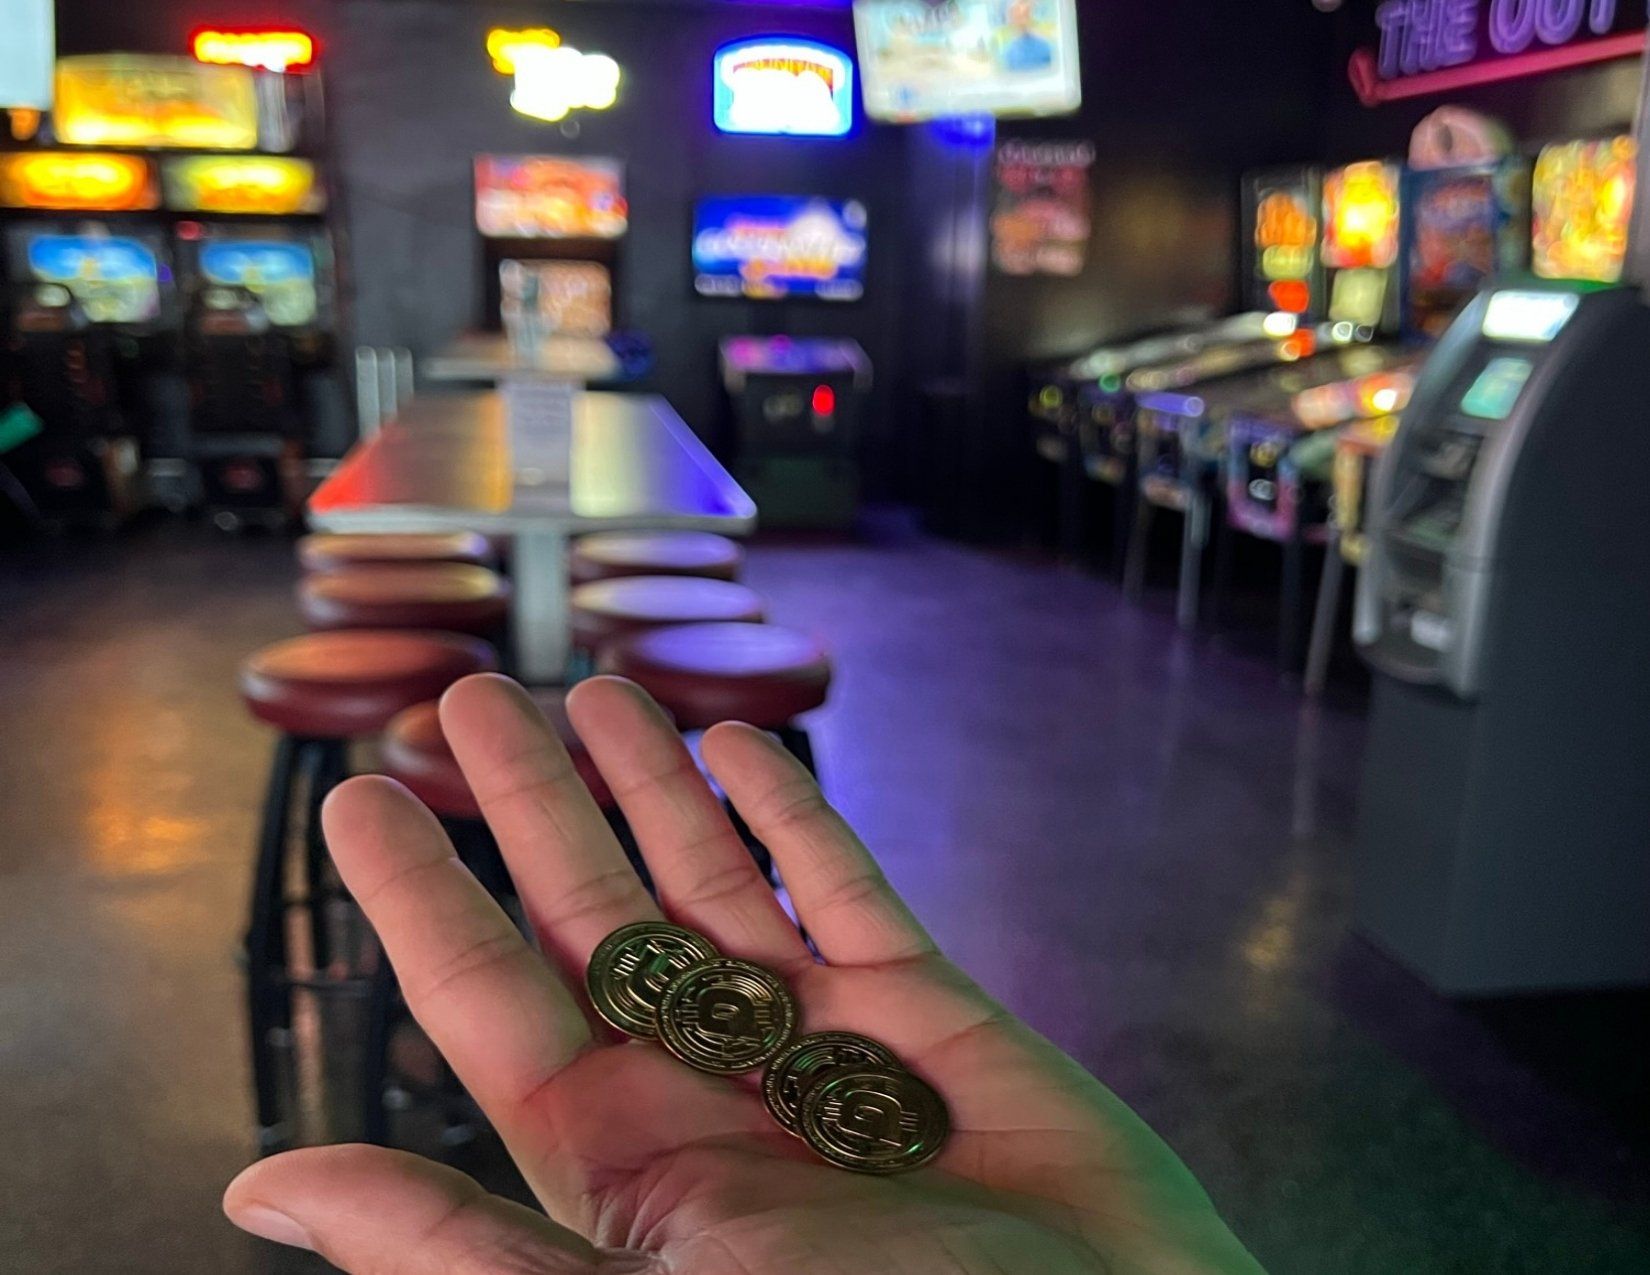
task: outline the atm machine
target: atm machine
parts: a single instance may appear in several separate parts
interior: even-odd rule
[[[1650,982],[1650,498],[1650,308],[1639,288],[1539,281],[1484,293],[1463,312],[1433,353],[1372,483],[1369,551],[1358,589],[1354,636],[1375,677],[1355,876],[1358,929],[1443,994],[1465,996]]]

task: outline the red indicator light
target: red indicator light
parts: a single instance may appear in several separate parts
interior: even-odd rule
[[[186,241],[197,241],[202,239],[204,231],[200,222],[191,220],[177,222],[176,232],[178,239]]]
[[[836,407],[836,394],[833,387],[822,384],[815,387],[811,400],[813,415],[820,417],[826,417],[834,414]]]

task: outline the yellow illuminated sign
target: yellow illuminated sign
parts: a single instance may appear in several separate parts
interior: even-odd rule
[[[259,156],[193,156],[166,160],[163,174],[167,205],[176,211],[236,214],[285,215],[321,212],[326,200],[312,162],[291,157]]]
[[[622,76],[618,64],[606,55],[585,53],[562,43],[560,36],[549,28],[514,29],[496,28],[488,33],[486,45],[493,66],[499,73],[515,76],[510,105],[520,114],[548,122],[561,121],[574,109],[603,110],[615,105]]]
[[[15,208],[75,211],[131,211],[157,208],[159,201],[148,162],[143,157],[110,153],[34,151],[0,155],[0,205]]]
[[[116,54],[67,57],[58,60],[53,118],[58,139],[65,144],[215,150],[251,150],[258,144],[258,118],[253,71],[243,66],[206,65],[184,56]]]
[[[192,40],[192,49],[197,60],[204,63],[245,66],[280,73],[303,71],[313,66],[315,59],[315,41],[306,33],[295,30],[253,30],[227,31],[210,29],[196,32]]]

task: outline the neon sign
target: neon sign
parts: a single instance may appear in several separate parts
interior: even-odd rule
[[[510,105],[520,114],[546,122],[559,122],[576,109],[605,110],[615,105],[622,76],[618,63],[605,55],[584,53],[562,42],[558,34],[547,28],[516,30],[496,28],[488,32],[486,47],[494,69],[516,79]]]
[[[313,68],[317,46],[312,36],[298,30],[223,30],[208,29],[195,32],[191,44],[194,57],[203,64],[238,65],[278,73],[302,72]]]
[[[1384,0],[1376,10],[1377,46],[1356,51],[1348,68],[1352,83],[1365,105],[1460,88],[1636,54],[1645,48],[1643,7],[1622,5],[1618,0]]]
[[[31,151],[0,156],[0,205],[17,208],[74,211],[125,211],[154,209],[159,204],[149,162],[141,157],[116,153]]]
[[[798,39],[765,39],[744,41],[723,47],[713,59],[715,127],[727,133],[832,137],[846,135],[852,126],[852,61],[844,52],[820,43]]]

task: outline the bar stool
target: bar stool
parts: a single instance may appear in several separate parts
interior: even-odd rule
[[[598,660],[599,671],[626,677],[643,687],[672,715],[683,732],[703,730],[721,721],[737,720],[772,732],[811,772],[816,771],[811,743],[798,718],[826,701],[832,676],[829,656],[821,644],[803,632],[771,625],[746,623],[701,623],[644,630],[616,637],[602,645]]]
[[[746,586],[724,580],[674,576],[637,576],[597,581],[574,588],[570,596],[573,645],[586,652],[598,652],[605,643],[620,636],[662,626],[719,622],[758,623],[764,619],[765,603],[761,596]]]
[[[669,531],[665,532],[616,532],[585,534],[573,543],[570,558],[570,576],[575,585],[601,580],[637,576],[684,576],[736,581],[740,576],[745,555],[740,545],[725,537],[708,532]]]
[[[347,566],[302,578],[297,589],[298,606],[305,624],[312,630],[357,629],[429,629],[491,637],[499,633],[508,617],[511,593],[508,582],[489,568],[463,563],[426,563],[416,564]]]
[[[330,962],[323,877],[325,854],[318,818],[321,801],[346,775],[349,741],[377,734],[401,710],[437,696],[459,678],[496,667],[493,649],[477,639],[451,634],[359,630],[305,635],[266,646],[241,664],[240,691],[251,715],[280,731],[261,820],[252,882],[246,943],[248,1018],[260,1143],[265,1151],[279,1147],[288,1134],[281,1121],[275,1034],[290,1027],[292,990],[300,985],[328,991],[333,985],[320,976],[306,983],[295,978],[288,959],[286,927],[288,852],[293,830],[292,804],[301,779],[305,798],[302,825],[306,887],[301,903],[307,910],[314,967],[322,971]]]
[[[310,534],[297,541],[297,556],[305,573],[323,573],[356,566],[434,563],[458,563],[487,567],[494,565],[496,553],[487,538],[477,533],[460,531],[447,533],[411,534]]]

